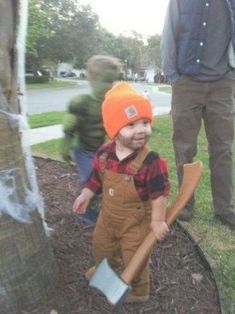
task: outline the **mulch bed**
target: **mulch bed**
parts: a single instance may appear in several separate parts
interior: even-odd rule
[[[89,289],[87,281],[84,276],[85,271],[94,263],[91,251],[92,228],[81,225],[74,218],[71,211],[72,205],[79,191],[79,183],[75,168],[68,168],[59,162],[39,158],[35,158],[35,162],[40,190],[44,198],[47,222],[49,226],[53,228],[54,232],[50,238],[51,243],[59,270],[58,284],[53,298],[47,305],[44,313],[40,312],[42,314],[56,313],[61,314],[83,314],[124,313],[185,314],[193,313],[202,314],[220,314],[220,308],[217,289],[213,277],[207,265],[199,253],[197,247],[180,225],[174,224],[171,228],[170,234],[166,239],[155,246],[151,261],[151,296],[148,302],[141,304],[124,304],[115,307],[111,305],[94,289]]]

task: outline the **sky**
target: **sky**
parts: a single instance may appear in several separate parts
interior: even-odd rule
[[[169,0],[137,0],[115,0],[117,1],[109,0],[78,0],[79,3],[84,4],[90,4],[93,10],[99,17],[100,22],[102,26],[112,33],[116,35],[122,34],[127,36],[130,35],[132,30],[137,31],[135,32],[142,34],[146,38],[149,36],[157,34],[161,34],[164,22],[167,7]]]

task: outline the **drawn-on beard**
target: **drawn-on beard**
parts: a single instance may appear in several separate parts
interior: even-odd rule
[[[150,137],[150,134],[144,134],[136,136],[137,135],[130,137],[125,137],[123,136],[119,133],[117,137],[117,138],[122,146],[128,148],[132,150],[135,150],[144,147],[148,141]]]

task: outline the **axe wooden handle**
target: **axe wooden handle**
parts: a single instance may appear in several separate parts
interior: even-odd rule
[[[169,206],[167,210],[166,221],[168,225],[171,225],[175,220],[189,200],[193,194],[200,180],[201,175],[202,171],[202,162],[198,161],[190,164],[185,164],[183,167],[183,178],[181,186],[179,191],[173,203]],[[145,238],[128,264],[121,275],[121,277],[126,283],[130,284],[143,263],[148,256],[150,252],[152,247],[157,240],[152,230]]]

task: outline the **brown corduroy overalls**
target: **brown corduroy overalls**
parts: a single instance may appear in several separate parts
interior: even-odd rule
[[[101,211],[95,227],[93,238],[93,252],[97,266],[106,257],[110,264],[114,269],[118,269],[121,265],[117,261],[117,247],[121,249],[122,260],[125,268],[128,263],[143,240],[150,230],[151,213],[152,209],[151,205],[151,201],[143,202],[137,193],[134,183],[133,176],[140,168],[149,151],[145,146],[130,164],[130,168],[133,175],[115,173],[105,169],[105,164],[102,175],[103,177],[102,202]],[[150,286],[148,260],[147,258],[144,264],[138,275],[132,283],[133,293],[138,296],[142,296],[149,295]]]

